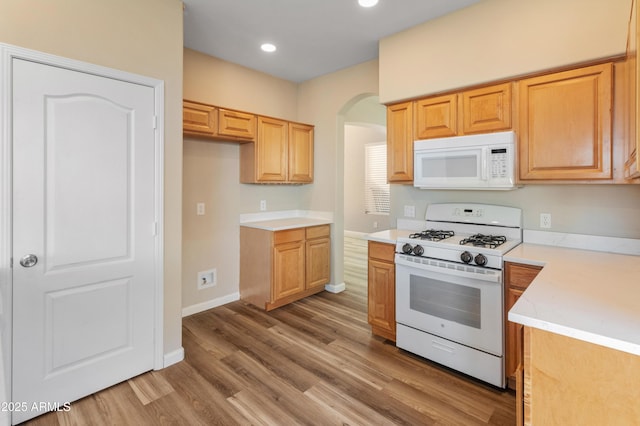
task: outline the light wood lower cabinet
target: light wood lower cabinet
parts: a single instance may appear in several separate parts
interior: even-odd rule
[[[252,304],[268,311],[316,293],[320,292],[330,280],[330,224],[277,231],[272,231],[249,227],[241,226],[240,231],[240,298]]]
[[[524,425],[570,425],[640,425],[640,388],[637,381],[640,376],[640,356],[575,339],[535,328],[525,327],[524,352],[524,379],[523,394],[519,399],[524,399]]]
[[[394,261],[395,251],[395,246],[391,244],[369,241],[368,246],[368,321],[371,326],[373,334],[386,338],[395,342],[396,338],[395,293],[395,265]]]
[[[507,315],[509,311],[536,276],[542,268],[537,266],[505,262],[504,272],[505,298],[505,322],[506,326],[505,345],[505,369],[508,387],[512,389],[516,389],[516,383],[518,368],[522,363],[522,325],[508,321]]]

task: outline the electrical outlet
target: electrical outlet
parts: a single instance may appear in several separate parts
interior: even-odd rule
[[[205,203],[199,202],[198,204],[197,202],[196,214],[200,216],[201,215],[205,215]]]
[[[260,211],[266,211],[267,209],[267,207],[266,200],[261,200],[260,203]]]
[[[199,272],[198,275],[198,281],[197,283],[198,289],[202,289],[212,287],[217,284],[217,273],[216,269],[211,269],[211,270]]]
[[[415,206],[411,205],[405,205],[404,208],[404,215],[405,217],[414,218],[415,216]]]
[[[541,213],[540,216],[540,228],[551,228],[551,214],[549,213]]]

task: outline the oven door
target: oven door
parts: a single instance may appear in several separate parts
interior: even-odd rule
[[[503,356],[503,292],[501,271],[405,255],[396,254],[396,319],[398,323],[498,356]]]

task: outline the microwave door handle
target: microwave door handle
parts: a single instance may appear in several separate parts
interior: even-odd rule
[[[481,158],[481,180],[486,181],[487,181],[487,173],[488,153],[488,148],[486,147],[482,147]]]

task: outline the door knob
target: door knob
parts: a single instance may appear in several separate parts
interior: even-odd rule
[[[26,268],[32,267],[36,265],[38,261],[38,259],[36,255],[32,254],[30,254],[23,256],[20,260],[20,265]]]

